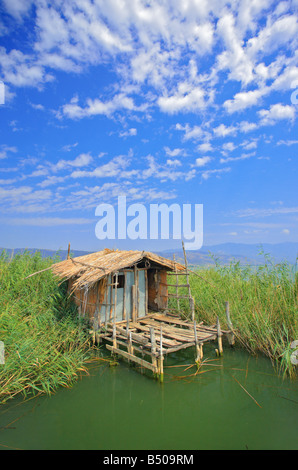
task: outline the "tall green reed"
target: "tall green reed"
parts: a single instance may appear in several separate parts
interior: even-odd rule
[[[218,315],[223,329],[227,328],[225,312],[225,301],[229,302],[231,319],[237,336],[237,341],[252,354],[262,353],[269,357],[281,374],[285,374],[294,377],[297,373],[297,369],[292,363],[290,358],[292,351],[290,345],[292,341],[298,339],[298,282],[297,265],[293,266],[285,262],[277,263],[267,254],[261,252],[260,255],[264,256],[264,264],[257,266],[241,265],[238,261],[231,262],[228,266],[220,264],[219,260],[213,257],[215,266],[210,268],[199,267],[196,271],[204,280],[193,274],[190,277],[191,290],[195,300],[196,315],[198,319],[210,324],[215,323]],[[180,301],[180,308],[187,312],[188,308],[187,302]],[[175,307],[177,302],[173,299],[170,303]]]
[[[42,258],[40,253],[33,254],[26,252],[10,258],[6,252],[2,252],[0,256],[0,340],[4,342],[5,348],[5,364],[0,366],[0,403],[22,392],[26,396],[31,393],[52,393],[60,386],[69,387],[78,377],[81,371],[86,371],[85,362],[89,355],[90,351],[88,339],[84,325],[76,314],[76,308],[67,295],[66,284],[60,285],[49,270],[25,280],[28,275],[48,267],[59,258]]]

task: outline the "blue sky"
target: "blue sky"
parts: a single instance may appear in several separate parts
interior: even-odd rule
[[[1,226],[0,247],[66,248],[69,241],[73,249],[96,250],[104,247],[158,249],[180,246],[178,241],[111,240],[101,241],[95,237],[95,208],[102,203],[116,204],[118,195],[126,195],[128,203],[157,204],[204,204],[204,246],[227,242],[258,243],[297,241],[298,226],[297,179],[298,39],[297,0],[277,2],[266,0],[171,0],[108,0],[44,1],[2,0],[0,13],[0,78],[5,90],[5,102],[0,105],[0,216]]]

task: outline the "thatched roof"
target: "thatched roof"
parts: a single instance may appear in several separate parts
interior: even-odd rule
[[[90,287],[99,280],[104,277],[121,269],[129,267],[138,263],[144,259],[151,261],[170,270],[174,270],[181,271],[185,269],[186,266],[152,253],[144,251],[123,251],[106,249],[98,252],[82,256],[68,259],[59,263],[53,264],[52,269],[53,273],[59,277],[66,280],[75,277],[74,288],[86,288]]]

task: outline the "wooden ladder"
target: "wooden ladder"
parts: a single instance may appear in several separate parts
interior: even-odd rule
[[[185,265],[185,271],[184,271],[180,273],[177,272],[175,255],[173,255],[175,269],[175,273],[168,273],[168,275],[172,275],[176,277],[176,284],[168,284],[168,286],[175,287],[176,287],[176,293],[168,293],[168,296],[176,298],[177,302],[178,311],[180,311],[180,306],[179,299],[188,299],[190,308],[192,322],[195,319],[194,314],[195,310],[194,303],[194,299],[191,294],[191,290],[189,280],[189,275],[187,259],[185,249],[184,243],[182,240],[182,245],[183,249]],[[178,290],[180,288],[188,288],[188,295],[179,295]],[[182,276],[180,275],[186,276],[186,284],[179,284],[179,280],[178,276]]]

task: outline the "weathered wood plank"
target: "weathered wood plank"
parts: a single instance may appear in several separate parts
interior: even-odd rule
[[[107,344],[106,346],[108,350],[110,350],[112,353],[117,354],[124,357],[130,361],[132,361],[144,367],[153,371],[154,372],[156,372],[156,367],[152,364],[136,356],[117,348],[112,348],[114,347]]]
[[[189,342],[181,344],[180,345],[175,347],[169,348],[164,351],[165,354],[169,354],[177,351],[191,347],[195,345],[195,342]]]

